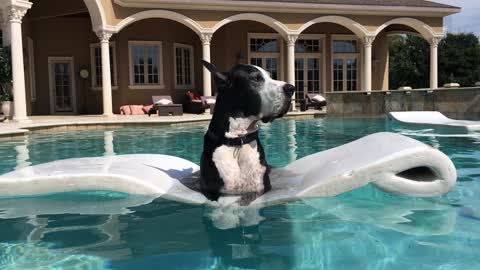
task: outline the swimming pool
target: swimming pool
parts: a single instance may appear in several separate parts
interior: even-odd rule
[[[209,209],[160,199],[146,205],[130,208],[128,213],[107,215],[41,214],[42,205],[57,205],[66,209],[81,203],[89,203],[94,207],[120,202],[128,195],[108,192],[81,192],[34,197],[0,199],[0,269],[375,269],[480,269],[480,156],[480,134],[456,134],[445,130],[415,129],[392,125],[383,118],[358,119],[354,118],[327,118],[312,120],[282,120],[262,128],[261,136],[269,162],[275,166],[283,166],[298,158],[349,142],[371,133],[388,130],[401,133],[427,143],[446,153],[456,165],[459,177],[456,189],[444,197],[426,199],[402,197],[383,193],[369,186],[337,197],[302,201],[260,209],[260,224],[226,230],[216,228],[209,217]],[[67,158],[138,153],[149,153],[174,155],[199,163],[205,125],[178,127],[142,127],[105,130],[31,134],[23,141],[0,141],[0,174],[29,165]],[[16,209],[29,210],[27,214],[15,215]]]

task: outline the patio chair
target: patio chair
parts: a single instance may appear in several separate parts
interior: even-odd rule
[[[216,96],[201,96],[201,99],[208,109],[209,107],[210,109],[210,113],[213,114],[214,109],[216,101]]]
[[[151,110],[149,110],[149,116],[153,113],[158,112],[158,116],[166,116],[173,115],[171,116],[183,115],[183,109],[182,104],[174,104],[172,100],[171,96],[152,96],[153,106]]]
[[[185,112],[190,113],[196,114],[200,114],[204,113],[206,108],[208,108],[208,106],[204,103],[199,94],[193,91],[187,91],[185,95],[185,100],[184,104]]]
[[[317,93],[307,93],[306,95],[307,99],[306,106],[307,111],[310,106],[320,110],[327,105],[327,102],[325,98],[321,95]]]

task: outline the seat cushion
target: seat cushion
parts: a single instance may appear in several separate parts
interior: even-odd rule
[[[143,110],[143,105],[130,105],[131,114],[134,115],[142,115],[146,113]]]
[[[147,106],[143,106],[142,109],[145,114],[148,114],[149,112],[153,107],[153,105],[145,105]]]
[[[162,99],[158,100],[155,104],[162,105],[167,105],[172,104],[174,103],[170,100],[166,99]]]
[[[124,105],[126,106],[121,106],[120,109],[121,114],[124,115],[131,115],[131,110],[129,105]]]
[[[208,98],[205,100],[208,105],[215,104],[216,103],[216,99]]]
[[[321,102],[327,101],[326,100],[323,96],[319,95],[316,95],[312,97],[312,101]]]

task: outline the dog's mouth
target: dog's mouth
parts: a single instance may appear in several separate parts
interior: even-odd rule
[[[290,108],[291,102],[291,98],[286,98],[282,107],[279,113],[275,115],[271,116],[267,116],[260,119],[264,123],[269,123],[274,121],[275,119],[280,118],[287,114]]]

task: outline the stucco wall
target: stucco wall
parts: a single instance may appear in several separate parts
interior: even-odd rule
[[[174,42],[186,44],[194,46],[195,84],[195,89],[201,91],[202,80],[200,63],[201,47],[199,37],[189,29],[175,22],[159,19],[148,19],[131,25],[118,34],[112,36],[111,41],[115,43],[116,49],[116,61],[118,84],[118,89],[112,92],[114,113],[119,113],[119,106],[126,104],[150,104],[152,95],[172,95],[175,102],[182,102],[184,94],[188,90],[179,90],[174,88],[173,51]],[[90,44],[98,43],[98,39],[92,31],[89,18],[56,18],[36,21],[33,25],[31,33],[35,44],[37,92],[37,101],[34,105],[34,114],[50,114],[50,102],[48,64],[48,57],[73,57],[74,61],[76,88],[76,96],[78,113],[96,114],[102,112],[102,100],[101,91],[91,89],[91,79],[84,80],[80,78],[78,74],[81,69],[85,68],[91,72],[90,55]],[[134,90],[129,88],[129,65],[128,40],[136,41],[162,41],[164,89]],[[54,27],[55,31],[51,31]]]
[[[89,89],[90,81],[85,82],[79,77],[78,73],[81,68],[86,68],[90,71],[90,54],[89,43],[98,42],[98,39],[91,30],[91,23],[88,17],[83,18],[56,18],[37,20],[31,24],[31,36],[34,42],[35,50],[35,69],[37,89],[37,101],[33,104],[35,114],[50,114],[50,92],[48,66],[48,57],[73,57],[74,59],[76,96],[78,113],[91,113],[100,112],[95,107],[96,101],[98,94],[90,91],[84,91],[84,89]]]

